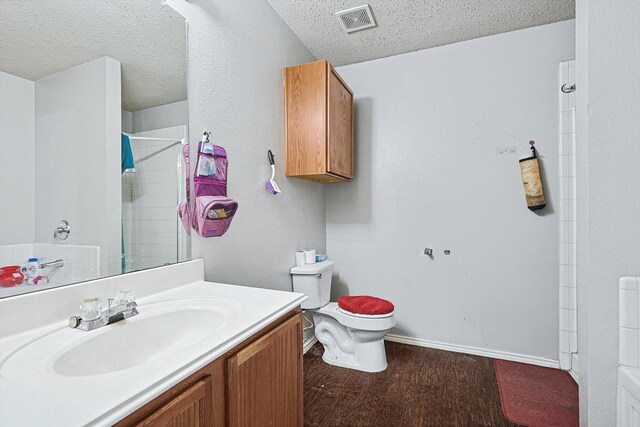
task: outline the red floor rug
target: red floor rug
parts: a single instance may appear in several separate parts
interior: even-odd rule
[[[570,427],[579,425],[578,398],[578,387],[569,374],[560,370],[501,360],[494,360],[494,364],[500,395],[503,412],[506,418],[511,422],[530,427]]]

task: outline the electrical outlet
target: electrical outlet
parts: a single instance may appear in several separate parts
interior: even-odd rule
[[[505,147],[500,147],[496,148],[496,153],[498,156],[507,155],[517,154],[517,146],[509,146]]]

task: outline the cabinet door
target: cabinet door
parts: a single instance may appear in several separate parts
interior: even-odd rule
[[[303,385],[302,350],[302,331],[301,314],[297,314],[227,360],[228,402],[228,418],[230,426],[277,426],[282,427],[303,425]]]
[[[327,127],[328,131],[327,152],[327,172],[349,179],[353,179],[354,173],[353,124],[353,95],[349,89],[336,74],[331,65],[328,65],[328,120]]]
[[[203,427],[212,425],[211,403],[212,399],[211,392],[211,377],[207,377],[197,382],[138,424],[138,426],[145,427],[158,427],[162,426],[173,427]]]
[[[287,176],[312,176],[326,173],[326,115],[326,61],[317,61],[312,63],[291,67],[285,69],[285,88],[286,154],[286,163],[285,170]]]

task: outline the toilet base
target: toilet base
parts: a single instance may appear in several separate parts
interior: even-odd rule
[[[384,371],[387,367],[386,354],[384,348],[384,343],[382,339],[380,343],[382,346],[382,356],[378,353],[377,355],[371,354],[366,361],[361,360],[357,361],[355,355],[351,354],[338,353],[327,351],[326,345],[324,348],[325,350],[322,357],[323,361],[330,365],[372,373]]]
[[[376,319],[380,322],[386,322],[383,329],[377,330],[365,330],[346,326],[336,319],[340,319],[346,323],[352,318],[345,319],[345,315],[338,312],[336,303],[331,303],[314,313],[315,335],[324,348],[323,360],[331,365],[368,372],[379,372],[385,370],[387,366],[387,362],[383,338],[395,323],[395,319]],[[362,318],[354,321],[363,322]],[[371,326],[371,320],[368,325]]]

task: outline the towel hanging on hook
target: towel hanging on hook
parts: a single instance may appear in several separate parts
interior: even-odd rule
[[[531,147],[531,156],[523,159],[519,160],[522,180],[524,187],[527,206],[531,211],[536,211],[542,209],[546,206],[543,187],[541,178],[539,165],[534,145],[536,141],[530,141],[529,143]]]

